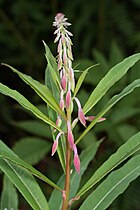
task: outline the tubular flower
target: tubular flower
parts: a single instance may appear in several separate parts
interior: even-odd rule
[[[67,138],[71,149],[73,150],[74,144],[74,138],[72,133],[71,126],[69,121],[67,121],[67,127],[68,131],[67,134],[68,132],[67,136],[68,134]]]
[[[60,137],[63,133],[64,132],[59,132],[57,136],[56,135],[56,139],[53,144],[52,149],[52,154],[51,155],[53,156],[57,149],[58,145],[58,141]]]
[[[92,121],[97,117],[95,116],[88,116],[86,117],[85,118],[85,119],[91,122]],[[97,121],[99,122],[101,122],[107,119],[105,118],[101,118]]]
[[[84,113],[82,108],[81,107],[80,100],[79,102],[78,98],[74,97],[76,98],[74,98],[77,104],[78,108],[78,117],[81,123],[85,126],[86,126],[86,121]]]
[[[80,171],[80,160],[78,154],[76,145],[74,143],[74,148],[73,146],[74,152],[74,165],[76,170],[79,175]]]

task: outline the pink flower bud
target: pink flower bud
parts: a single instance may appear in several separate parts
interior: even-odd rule
[[[67,83],[67,79],[65,75],[64,74],[61,80],[61,85],[64,91],[66,90]]]
[[[53,144],[52,149],[52,154],[51,155],[53,156],[57,149],[58,145],[58,141],[60,137],[63,133],[64,132],[59,132],[56,137],[56,139]]]
[[[59,116],[56,121],[56,125],[59,127],[60,127],[62,123],[62,120]]]
[[[78,111],[78,117],[81,123],[86,127],[86,122],[84,113],[81,107]]]
[[[67,136],[69,144],[72,150],[73,150],[74,140],[74,139],[73,135],[71,131],[68,131],[68,138]]]
[[[85,117],[86,119],[86,120],[90,121],[90,122],[94,120],[96,116],[89,116]],[[105,118],[99,118],[98,122],[102,122],[103,121],[107,119]]]
[[[64,109],[64,99],[60,99],[60,107],[63,112]]]
[[[52,147],[52,154],[51,155],[53,156],[57,149],[58,145],[58,140],[55,140]]]
[[[74,154],[74,166],[78,174],[80,173],[80,160],[78,154]]]
[[[86,126],[86,121],[84,113],[82,107],[81,109],[81,105],[79,99],[75,97],[76,98],[74,98],[77,104],[78,108],[78,117],[81,123],[85,126]]]
[[[71,99],[71,91],[69,89],[66,95],[66,107],[69,108],[70,107]]]
[[[62,192],[62,197],[65,201],[66,199],[66,191],[64,189]]]
[[[63,60],[65,67],[67,64],[68,56],[67,58],[66,48],[64,47]]]
[[[74,138],[72,133],[71,126],[69,121],[67,121],[68,137],[67,135],[67,137],[69,144],[72,150],[74,149]]]

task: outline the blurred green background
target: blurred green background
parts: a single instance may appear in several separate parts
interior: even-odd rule
[[[57,55],[56,46],[53,42],[55,37],[53,33],[55,29],[51,26],[56,12],[63,12],[72,24],[69,29],[73,34],[72,40],[73,42],[74,66],[79,70],[83,70],[91,65],[99,63],[100,65],[92,69],[88,75],[84,84],[78,96],[81,100],[83,105],[93,88],[97,85],[99,81],[108,71],[111,67],[121,61],[126,57],[140,51],[140,0],[76,0],[72,1],[68,0],[63,1],[59,0],[17,0],[13,1],[9,0],[0,0],[0,61],[11,65],[23,72],[44,83],[44,79],[46,63],[42,39],[46,42],[55,56]],[[120,102],[105,116],[107,119],[104,123],[99,123],[80,145],[80,149],[85,148],[89,141],[90,143],[105,137],[105,139],[96,156],[96,160],[91,163],[84,177],[84,183],[93,171],[98,167],[123,143],[140,129],[140,103],[139,90],[135,90],[132,94]],[[20,108],[13,100],[0,95],[0,137],[8,146],[13,147],[23,138],[32,138],[37,137],[49,142],[51,137],[49,128]],[[29,87],[24,84],[17,76],[12,73],[5,67],[0,66],[0,81],[14,89],[16,89],[45,112],[45,107],[40,100]],[[118,197],[115,201],[108,209],[115,210],[140,210],[140,192],[138,187],[140,180],[133,182],[123,196]],[[112,88],[90,114],[94,115],[98,112],[112,96],[122,90],[124,87],[135,79],[140,77],[140,62],[138,62],[129,73]],[[46,173],[46,163],[47,165],[47,175],[56,181],[62,172],[57,159],[50,157],[50,152],[51,146],[49,146],[49,150],[45,151],[36,165],[43,173]],[[21,197],[20,202],[19,209],[31,209]],[[75,137],[83,128],[78,126],[75,131]],[[52,189],[43,189],[48,197]],[[79,78],[79,73],[75,73],[75,77]]]

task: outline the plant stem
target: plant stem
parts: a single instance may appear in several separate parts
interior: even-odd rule
[[[64,192],[65,190],[66,197],[63,197],[63,199],[62,210],[68,210],[69,193],[70,191],[70,169],[71,155],[71,151],[68,141],[66,143],[66,172],[65,185]]]

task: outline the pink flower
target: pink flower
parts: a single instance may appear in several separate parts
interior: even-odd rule
[[[75,97],[76,98],[74,98],[77,104],[78,108],[78,117],[81,123],[85,126],[86,126],[86,121],[84,113],[82,107],[81,109],[81,105],[79,99]]]
[[[78,174],[80,173],[80,160],[78,154],[76,145],[74,143],[74,148],[73,146],[74,150],[74,166]]]
[[[95,116],[88,116],[86,117],[85,118],[85,119],[91,122],[92,121],[97,117]],[[101,122],[107,119],[105,118],[101,118],[97,121],[99,122]]]
[[[56,139],[53,144],[52,149],[52,154],[51,155],[53,156],[57,149],[58,145],[58,141],[60,137],[63,133],[64,132],[59,132],[56,138]]]
[[[66,91],[67,81],[66,75],[63,75],[61,81],[61,85],[64,91]]]
[[[63,111],[65,106],[64,105],[64,101],[63,94],[64,96],[63,90],[61,90],[60,97],[60,104],[59,104],[62,111]]]
[[[74,138],[72,133],[71,126],[69,121],[67,121],[68,134],[67,138],[70,146],[73,151],[74,143]]]
[[[71,103],[71,92],[69,88],[68,91],[66,95],[66,107],[69,108]]]

